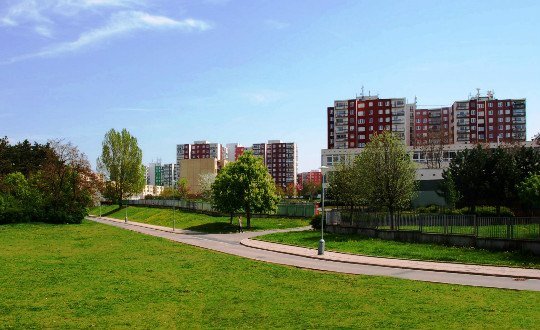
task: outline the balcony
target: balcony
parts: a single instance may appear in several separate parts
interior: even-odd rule
[[[457,118],[464,118],[469,116],[469,113],[467,112],[458,112],[456,115]]]
[[[457,125],[469,125],[469,123],[470,123],[468,119],[461,119],[457,121]]]
[[[513,116],[525,116],[526,112],[525,114],[525,110],[518,110],[514,109],[513,112]]]
[[[513,131],[520,132],[525,132],[526,128],[525,130],[525,126],[517,125],[512,127]]]
[[[405,111],[403,110],[393,110],[392,113],[392,115],[397,116],[403,116],[405,115]]]
[[[437,124],[437,125],[441,124],[441,119],[439,118],[435,118],[433,119],[429,119],[428,122],[430,124]]]
[[[462,127],[458,127],[457,132],[460,133],[469,133],[470,131],[469,127],[467,126],[460,126]]]
[[[525,124],[526,120],[525,117],[515,117],[513,118],[512,119],[512,123],[523,124]]]
[[[441,112],[439,111],[430,111],[428,114],[429,117],[432,118],[437,117],[441,117]]]
[[[395,123],[404,123],[405,121],[404,117],[402,116],[393,116],[392,118],[392,122]]]

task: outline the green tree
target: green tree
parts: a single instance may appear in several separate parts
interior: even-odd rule
[[[517,181],[516,160],[508,150],[500,147],[488,151],[488,158],[485,171],[487,180],[486,183],[486,198],[489,203],[496,206],[496,214],[500,215],[501,206],[508,206],[517,196],[516,187]]]
[[[213,186],[214,203],[217,209],[229,213],[236,210],[241,210],[246,213],[247,224],[247,228],[251,228],[251,218],[254,213],[261,213],[274,211],[279,199],[276,194],[276,190],[274,182],[261,158],[255,157],[249,150],[239,157],[237,161],[230,163],[223,168],[217,176]],[[231,205],[222,208],[226,203]]]
[[[234,179],[230,171],[232,164],[228,164],[220,170],[211,186],[212,190],[212,204],[215,209],[226,214],[230,215],[230,223],[233,223],[234,214],[241,211],[243,203],[240,193],[234,190],[238,188],[234,183]]]
[[[145,184],[145,169],[142,163],[142,151],[138,146],[137,139],[134,137],[125,129],[120,132],[112,129],[105,134],[102,146],[102,153],[97,162],[98,170],[104,174],[109,183],[110,188],[113,194],[112,198],[121,206],[123,199],[141,192]]]
[[[375,134],[371,140],[360,154],[354,162],[362,182],[362,188],[367,199],[371,205],[376,207],[385,208],[390,212],[391,228],[394,228],[394,213],[399,210],[409,206],[412,199],[416,191],[416,182],[415,177],[416,171],[416,167],[401,140],[390,132],[386,131],[381,134]]]
[[[459,192],[457,191],[452,175],[450,171],[444,171],[442,174],[443,179],[439,186],[438,191],[435,192],[440,196],[444,198],[446,203],[451,210],[455,209],[456,205],[460,198]]]
[[[540,175],[532,175],[527,178],[519,184],[517,188],[519,197],[521,202],[528,207],[533,208],[540,208]]]
[[[356,158],[351,162],[340,163],[335,166],[335,170],[329,173],[328,178],[329,187],[328,192],[329,197],[350,209],[350,215],[352,218],[352,212],[355,207],[367,204],[366,203],[366,196],[364,188],[364,182],[359,172],[359,168],[357,165],[358,158]]]
[[[187,199],[190,193],[190,188],[189,190],[188,182],[186,178],[180,178],[177,183],[177,193],[178,197],[183,199]]]
[[[459,193],[459,202],[463,205],[469,207],[470,212],[474,213],[477,205],[484,200],[487,194],[488,186],[488,177],[486,168],[489,156],[487,150],[480,145],[472,149],[468,149],[458,152],[455,157],[450,163],[448,169],[444,171],[447,180],[452,180],[454,189]]]
[[[307,197],[310,201],[314,199],[316,196],[322,192],[322,184],[316,184],[316,183],[312,181],[309,181],[302,183],[302,188],[300,193],[302,197]]]

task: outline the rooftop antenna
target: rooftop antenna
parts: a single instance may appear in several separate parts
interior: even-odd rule
[[[364,97],[364,87],[362,84],[361,91],[361,95],[363,99]]]
[[[417,105],[417,97],[415,94],[414,100],[414,104]]]
[[[480,88],[476,88],[477,92],[477,96],[476,94],[477,98],[480,98],[480,91],[481,89]]]
[[[372,96],[370,94],[371,91],[369,89],[368,94],[368,96]]]

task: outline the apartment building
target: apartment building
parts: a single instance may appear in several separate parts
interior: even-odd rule
[[[163,186],[169,187],[173,187],[175,186],[177,181],[178,181],[178,175],[177,168],[176,164],[170,163],[168,164],[163,164],[161,168],[162,173],[161,174],[161,181]]]
[[[434,142],[440,142],[444,144],[452,143],[453,139],[453,132],[452,125],[453,119],[451,107],[428,108],[419,109],[415,109],[411,113],[411,125],[410,129],[411,133],[410,146],[418,146]]]
[[[238,143],[228,143],[226,146],[226,157],[225,157],[229,162],[236,161],[240,155],[242,155],[246,148]]]
[[[266,146],[266,150],[265,163],[269,172],[278,186],[285,188],[290,184],[296,186],[297,182],[297,150],[296,143],[285,143],[280,140],[269,140]]]
[[[492,92],[488,92],[486,96],[477,95],[467,100],[453,102],[452,109],[454,117],[453,126],[453,133],[455,137],[454,143],[462,144],[514,142],[521,142],[526,140],[526,99],[495,99]]]
[[[160,160],[158,160],[158,161],[150,163],[147,167],[146,183],[147,185],[156,186],[162,186],[162,165]]]
[[[206,159],[213,158],[220,162],[226,159],[227,152],[226,151],[226,147],[219,143],[211,143],[205,140],[199,140],[201,141],[196,141],[192,144],[178,144],[176,148],[176,176],[180,178],[181,160],[188,159]]]
[[[338,100],[334,101],[334,107],[327,107],[328,149],[338,149],[363,148],[370,140],[373,134],[385,131],[393,131],[406,145],[410,145],[410,112],[414,110],[416,104],[407,104],[405,98],[391,98],[383,99],[376,96],[362,96],[354,99],[342,100]]]
[[[322,184],[322,172],[319,170],[312,170],[308,172],[297,173],[297,185],[299,189],[302,189],[304,183],[311,182],[315,184],[315,185],[319,185]]]

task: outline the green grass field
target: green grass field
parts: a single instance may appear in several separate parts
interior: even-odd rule
[[[174,215],[176,228],[212,233],[229,233],[237,231],[238,227],[237,218],[235,218],[231,226],[229,217],[211,216],[204,214],[175,210]],[[144,207],[127,207],[128,221],[138,222],[169,227],[173,227],[173,209],[167,209]],[[300,227],[309,225],[309,220],[305,219],[269,218],[251,218],[252,230],[257,230],[278,229]],[[122,209],[107,216],[118,219],[125,219],[126,209]],[[90,214],[95,215],[99,215],[99,207],[90,209]],[[246,227],[246,220],[243,216],[243,226]],[[112,206],[108,211],[114,210],[115,206]]]
[[[213,252],[105,225],[85,221],[80,225],[17,224],[0,226],[0,284],[0,328],[245,328],[453,328],[536,328],[540,322],[540,293],[428,283],[381,277],[359,276],[318,272],[264,263]]]
[[[516,252],[495,252],[471,248],[441,246],[443,245],[398,242],[364,237],[359,235],[344,235],[327,233],[324,237],[326,242],[326,249],[334,251],[365,255],[408,259],[425,260],[491,265],[536,268],[540,270],[540,257]],[[317,248],[321,233],[317,231],[303,231],[301,232],[279,233],[255,237],[261,240],[313,248]]]

